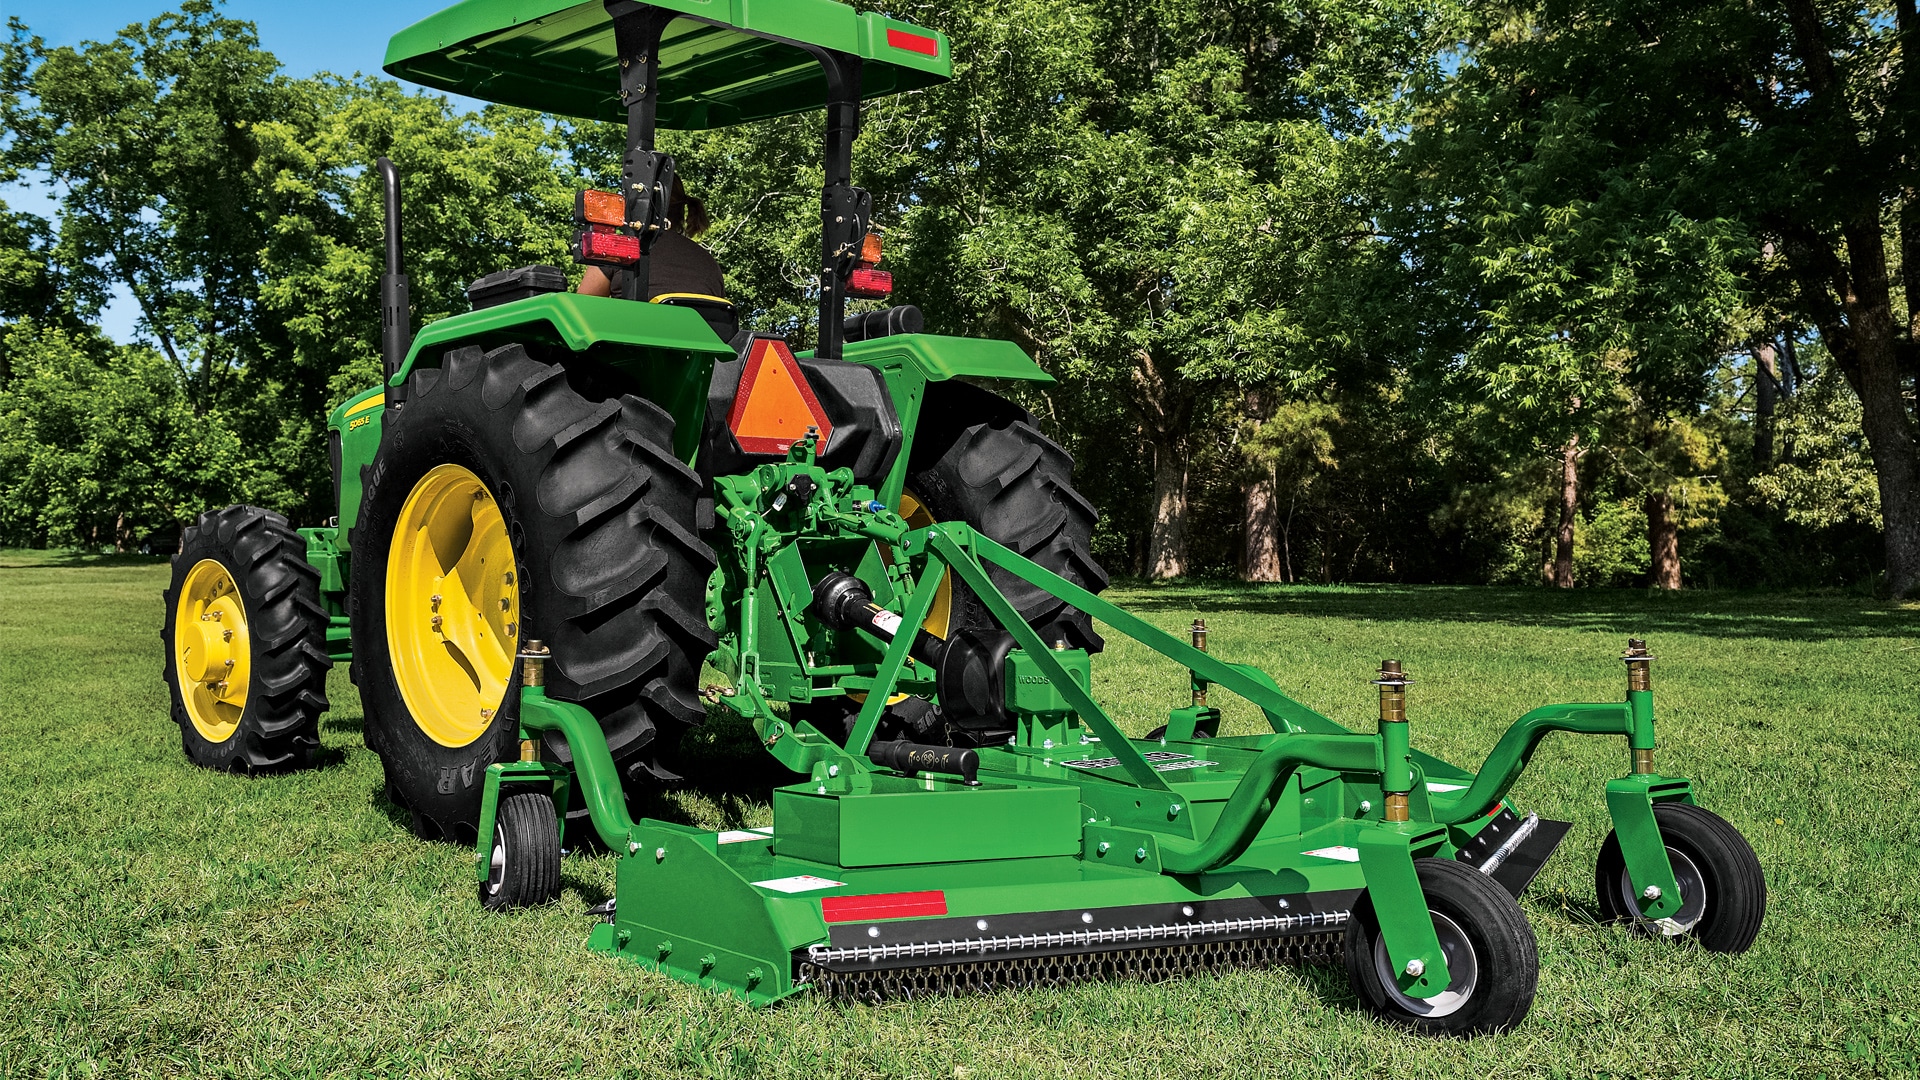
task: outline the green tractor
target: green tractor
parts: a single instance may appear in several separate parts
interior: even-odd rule
[[[350,662],[388,797],[424,836],[475,846],[479,899],[491,909],[546,903],[559,896],[563,851],[597,840],[618,859],[616,899],[600,907],[590,946],[759,1005],[807,991],[856,1000],[1342,957],[1362,1006],[1390,1022],[1441,1035],[1502,1031],[1527,1015],[1538,974],[1533,934],[1516,901],[1568,828],[1512,807],[1507,794],[1542,737],[1553,731],[1622,737],[1630,770],[1603,786],[1614,828],[1595,864],[1600,910],[1638,931],[1740,952],[1758,935],[1766,898],[1759,863],[1738,831],[1697,805],[1689,782],[1656,774],[1649,653],[1630,641],[1623,701],[1540,707],[1517,720],[1477,772],[1411,750],[1400,665],[1380,666],[1380,724],[1356,733],[1289,698],[1267,674],[1208,652],[1202,624],[1183,642],[1099,598],[1107,577],[1089,551],[1095,509],[1073,489],[1070,458],[1023,409],[979,384],[1051,380],[1013,343],[923,334],[910,306],[847,315],[848,299],[887,296],[869,197],[849,175],[862,100],[933,85],[951,75],[949,43],[940,33],[829,1],[467,0],[396,35],[386,70],[433,88],[574,116],[625,121],[622,190],[579,195],[576,257],[612,273],[614,296],[570,294],[556,267],[524,267],[475,282],[472,310],[410,334],[397,176],[385,159],[384,382],[345,402],[328,419],[338,521],[308,529],[247,505],[206,513],[185,533],[166,597],[166,676],[187,757],[205,767],[260,773],[309,763],[332,663]],[[745,333],[723,298],[648,293],[654,243],[670,231],[674,162],[653,147],[656,127],[709,128],[825,106],[819,316],[810,352],[774,335]],[[632,794],[675,779],[673,746],[712,707],[736,714],[799,780],[772,792],[773,827],[719,833],[632,815]],[[1091,693],[1099,621],[1187,670],[1160,729],[1129,739]],[[1245,700],[1271,731],[1224,736],[1210,692]],[[726,680],[702,687],[703,663]]]

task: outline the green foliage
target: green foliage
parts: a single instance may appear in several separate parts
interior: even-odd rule
[[[1879,496],[1860,425],[1860,404],[1837,372],[1827,371],[1809,382],[1781,412],[1777,436],[1782,443],[1782,459],[1769,471],[1753,478],[1753,487],[1771,505],[1783,511],[1790,522],[1818,528],[1858,521],[1880,529]]]
[[[13,376],[0,391],[0,477],[0,535],[28,537],[55,544],[114,544],[123,549],[145,531],[245,497],[242,444],[220,414],[197,412],[187,400],[168,361],[145,346],[115,347],[57,329],[42,330],[23,322],[9,332],[4,345],[14,364]]]
[[[1575,530],[1576,584],[1585,587],[1616,587],[1637,584],[1646,574],[1650,559],[1646,514],[1640,505],[1630,500],[1616,500],[1599,504],[1589,516],[1577,521]]]

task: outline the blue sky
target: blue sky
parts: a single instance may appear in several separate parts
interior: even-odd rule
[[[262,46],[275,55],[290,75],[309,75],[323,70],[345,75],[357,72],[378,73],[389,37],[402,28],[452,4],[453,0],[338,0],[319,3],[267,3],[256,0],[229,0],[224,9],[230,17],[255,22]],[[106,41],[128,24],[149,20],[174,6],[159,0],[0,0],[0,19],[17,18],[51,45],[76,45],[86,40]],[[9,207],[45,215],[53,209],[44,185],[0,186],[0,197]],[[101,327],[118,342],[132,340],[133,311],[131,301],[121,298],[102,313]]]

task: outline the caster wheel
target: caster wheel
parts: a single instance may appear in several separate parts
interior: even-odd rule
[[[558,899],[560,888],[560,855],[558,823],[552,800],[545,793],[523,792],[502,798],[496,817],[488,877],[479,889],[482,905],[491,910],[536,906]]]
[[[1637,932],[1651,936],[1690,937],[1709,951],[1737,953],[1746,951],[1754,941],[1764,920],[1766,895],[1764,875],[1752,848],[1734,827],[1710,811],[1685,803],[1660,803],[1653,809],[1682,897],[1682,908],[1662,924],[1640,917],[1636,892],[1627,871],[1617,835],[1610,832],[1600,850],[1595,869],[1597,899],[1604,919],[1630,923]]]
[[[1488,876],[1451,860],[1419,859],[1414,862],[1451,978],[1448,987],[1433,998],[1415,998],[1400,992],[1370,898],[1363,897],[1346,929],[1345,961],[1350,983],[1365,1009],[1382,1020],[1422,1034],[1462,1037],[1494,1033],[1516,1026],[1529,1012],[1537,984],[1538,961],[1532,929],[1514,898]]]

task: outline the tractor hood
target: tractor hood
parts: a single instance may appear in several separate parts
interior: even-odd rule
[[[935,84],[951,76],[950,47],[944,35],[828,0],[655,0],[653,6],[686,15],[667,26],[660,50],[658,124],[665,128],[706,129],[804,111],[824,105],[827,85],[811,48],[863,57],[862,97],[869,99]],[[620,102],[612,20],[600,0],[466,0],[405,29],[391,39],[384,66],[387,73],[439,90],[570,117],[622,122],[627,114]]]

